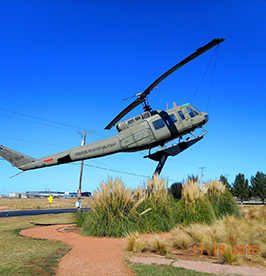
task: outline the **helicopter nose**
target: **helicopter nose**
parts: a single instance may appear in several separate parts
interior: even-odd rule
[[[204,120],[203,118],[204,122],[205,125],[209,120],[209,116],[208,113],[204,112],[202,112],[203,117],[204,115]]]

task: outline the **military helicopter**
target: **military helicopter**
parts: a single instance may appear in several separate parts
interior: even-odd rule
[[[210,42],[177,64],[166,72],[156,80],[144,91],[136,95],[136,99],[114,118],[104,129],[110,129],[118,122],[116,127],[119,132],[115,136],[58,153],[41,158],[36,159],[0,145],[0,155],[14,166],[23,171],[58,165],[76,161],[100,157],[121,152],[133,152],[145,150],[149,149],[149,154],[145,157],[159,162],[154,173],[160,173],[168,156],[174,156],[178,154],[202,139],[206,132],[199,136],[194,136],[193,131],[201,127],[208,122],[209,118],[207,112],[201,112],[195,108],[190,104],[183,104],[178,107],[174,101],[173,108],[164,111],[154,110],[147,104],[147,97],[154,88],[164,79],[181,67],[197,57],[225,40],[222,38],[215,38]],[[122,122],[118,121],[138,105],[143,104],[143,113],[137,116]],[[192,134],[194,137],[181,142],[167,147],[163,147],[166,143],[177,138],[181,138],[187,134]],[[162,148],[151,154],[151,149],[158,146]]]

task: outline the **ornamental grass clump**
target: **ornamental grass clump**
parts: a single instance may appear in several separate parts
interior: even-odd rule
[[[115,237],[122,237],[127,233],[137,231],[141,233],[157,233],[170,230],[174,227],[175,223],[174,215],[176,203],[171,195],[168,194],[167,181],[156,175],[153,178],[143,183],[143,187],[139,187],[135,192],[125,186],[121,179],[116,179],[108,178],[107,182],[102,182],[99,188],[93,194],[89,201],[89,206],[92,209],[87,213],[83,223],[83,234],[102,237],[106,236]]]
[[[215,214],[212,206],[206,195],[207,189],[206,187],[201,185],[201,181],[196,178],[189,178],[188,180],[183,182],[182,187],[183,185],[182,194],[182,198],[178,201],[176,215],[177,213],[176,220],[179,223],[187,224],[196,223],[205,223],[210,224],[216,219]]]
[[[191,178],[184,182],[183,183],[182,197],[187,204],[195,204],[198,200],[202,200],[205,195],[207,191],[207,189],[203,186],[202,190],[201,187],[201,181],[199,180],[195,180]]]
[[[107,181],[101,183],[100,188],[93,192],[93,196],[89,199],[89,207],[91,207],[91,211],[87,212],[87,214],[83,224],[83,234],[87,235],[98,236],[102,237],[107,236],[121,237],[127,232],[131,232],[136,230],[134,219],[134,206],[136,203],[132,194],[131,189],[127,188],[121,180],[117,178],[114,180],[110,176]]]
[[[138,232],[131,232],[133,233],[128,233],[125,235],[126,239],[126,243],[125,248],[127,251],[138,252],[140,253],[146,250],[147,248],[147,242],[140,238]]]
[[[191,224],[187,226],[179,225],[171,231],[172,237],[172,244],[173,248],[182,249],[188,249],[193,247],[193,251],[199,254],[206,254],[211,256],[215,256],[223,260],[225,263],[232,264],[236,262],[241,263],[245,261],[260,263],[264,262],[266,257],[265,251],[266,245],[266,223],[261,223],[257,221],[252,221],[234,216],[225,216],[223,219],[217,220],[212,225],[195,224]]]
[[[225,194],[226,190],[226,187],[221,182],[216,179],[213,181],[211,180],[205,183],[205,189],[206,187],[208,194],[212,197],[216,197],[214,198],[221,197]]]
[[[156,175],[151,179],[149,179],[145,182],[143,182],[143,186],[136,191],[135,195],[137,198],[141,196],[144,198],[143,202],[138,206],[137,211],[139,217],[137,220],[138,227],[140,232],[145,233],[157,233],[171,230],[174,226],[176,222],[175,217],[176,217],[175,213],[177,209],[177,203],[174,199],[173,196],[168,194],[168,181]]]
[[[93,194],[94,195],[90,199],[89,205],[94,211],[99,208],[108,210],[109,209],[114,209],[118,210],[122,212],[126,211],[131,205],[133,201],[133,196],[131,192],[131,189],[128,189],[121,180],[117,178],[114,180],[110,177],[109,176],[107,181],[100,184],[100,188],[97,188],[96,192],[95,190]]]
[[[221,182],[216,179],[213,181],[209,181],[205,183],[205,190],[207,190],[206,194],[213,207],[217,219],[221,218],[227,215],[231,215],[240,216],[240,212],[236,201],[232,196],[232,195]]]
[[[186,250],[193,246],[195,244],[196,244],[194,237],[192,236],[187,232],[185,230],[182,226],[178,226],[171,231],[172,239],[171,237],[172,246],[173,248],[178,249],[184,249]]]
[[[160,237],[156,235],[153,239],[148,242],[148,247],[151,252],[154,252],[160,254],[164,254],[164,255],[168,253],[169,249],[169,247],[168,243],[165,239],[161,239]]]

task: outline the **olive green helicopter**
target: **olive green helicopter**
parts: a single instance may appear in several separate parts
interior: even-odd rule
[[[168,156],[174,156],[188,148],[203,138],[207,131],[198,137],[194,135],[193,131],[201,127],[208,122],[209,118],[207,112],[201,112],[195,108],[190,104],[183,104],[178,107],[174,101],[173,108],[164,111],[156,110],[152,110],[147,101],[147,97],[154,88],[164,79],[181,67],[197,57],[225,40],[222,38],[216,38],[204,46],[198,49],[192,54],[177,64],[166,72],[156,80],[144,91],[136,95],[136,99],[114,118],[104,129],[110,129],[118,122],[116,127],[118,131],[117,135],[109,138],[81,146],[41,158],[36,159],[0,145],[0,155],[14,166],[23,171],[58,165],[83,160],[100,157],[121,152],[133,152],[145,150],[149,149],[149,154],[143,157],[159,162],[154,173],[160,174]],[[122,122],[119,122],[124,116],[140,104],[143,104],[143,113],[135,117]],[[165,147],[166,142],[179,138],[187,134],[191,134],[194,136],[182,142],[179,139],[179,143]],[[162,148],[151,154],[151,149],[158,146]]]

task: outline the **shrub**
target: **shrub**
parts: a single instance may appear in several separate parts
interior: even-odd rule
[[[173,183],[170,188],[169,191],[173,196],[176,199],[181,199],[182,195],[182,190],[183,188],[182,183]]]

